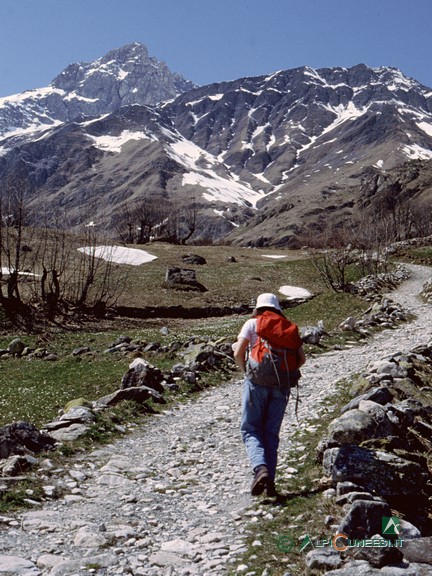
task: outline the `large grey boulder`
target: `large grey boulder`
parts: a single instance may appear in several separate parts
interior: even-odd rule
[[[52,449],[55,443],[53,438],[41,432],[34,426],[35,425],[20,421],[7,425],[0,429],[0,459],[8,458],[11,455],[22,455],[30,453],[38,453],[43,451]]]
[[[307,567],[312,570],[313,569],[325,569],[338,568],[342,565],[342,561],[340,557],[338,552],[333,548],[318,548],[308,552],[305,559]]]
[[[427,536],[429,537],[417,538],[408,540],[404,540],[403,552],[404,558],[410,562],[420,563],[425,564],[432,565],[432,536]]]
[[[334,482],[350,481],[365,487],[370,493],[375,493],[386,499],[397,499],[403,497],[418,499],[426,493],[429,476],[428,471],[416,462],[406,460],[391,453],[375,450],[370,450],[354,445],[344,445],[340,447],[326,449],[324,453],[323,462],[324,469],[328,475],[332,476]]]
[[[341,411],[343,413],[353,409],[357,408],[362,400],[369,400],[381,405],[384,405],[392,401],[393,396],[389,388],[381,386],[382,387],[375,387],[369,390],[363,394],[355,398],[342,408]]]
[[[346,444],[359,443],[367,439],[374,437],[379,433],[377,423],[374,418],[365,412],[358,409],[354,409],[344,413],[337,419],[333,420],[329,426],[329,442],[333,444]]]
[[[171,267],[167,269],[165,277],[165,282],[167,287],[172,288],[195,291],[203,292],[207,291],[207,288],[197,281],[196,274],[195,270],[191,269],[182,268],[176,267]]]
[[[376,534],[382,533],[382,516],[391,517],[391,511],[390,507],[387,503],[382,501],[360,500],[355,500],[352,504],[338,528],[338,532],[346,535],[350,540],[359,539],[370,538]]]
[[[55,440],[59,442],[72,441],[76,440],[87,433],[90,426],[87,424],[76,422],[72,422],[67,425],[52,429],[49,429],[50,434]]]

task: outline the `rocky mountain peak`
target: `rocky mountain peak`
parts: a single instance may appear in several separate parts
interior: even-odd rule
[[[194,87],[193,83],[186,80],[178,74],[173,74],[165,63],[149,56],[147,48],[142,44],[136,42],[111,51],[98,60],[90,63],[72,64],[53,80],[52,86],[69,92],[73,92],[82,97],[91,99],[100,98],[102,93],[105,101],[112,102],[112,109],[125,105],[134,104],[155,104],[161,101],[175,97],[181,92]]]
[[[48,87],[26,91],[24,93],[2,99],[0,103],[0,135],[13,135],[13,140],[7,146],[14,145],[26,138],[26,133],[44,129],[85,116],[97,116],[118,111],[122,106],[135,105],[155,105],[162,101],[171,100],[183,92],[195,87],[193,83],[183,78],[180,74],[171,72],[165,63],[149,56],[147,48],[142,44],[136,42],[111,51],[97,60],[89,63],[73,63],[66,67],[52,82]]]
[[[127,63],[134,60],[140,62],[151,61],[156,63],[159,61],[155,58],[150,58],[148,54],[148,50],[146,46],[139,42],[135,42],[110,51],[96,62],[103,64],[106,64],[112,61],[116,61],[122,63]]]

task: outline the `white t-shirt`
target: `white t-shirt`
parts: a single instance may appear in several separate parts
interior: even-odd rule
[[[249,341],[249,348],[253,348],[258,339],[258,336],[256,332],[256,320],[257,319],[253,318],[246,321],[242,327],[240,332],[237,338],[244,338]]]

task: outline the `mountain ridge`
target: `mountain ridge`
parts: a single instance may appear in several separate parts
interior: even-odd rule
[[[385,174],[412,160],[432,159],[432,90],[405,76],[396,68],[371,68],[363,64],[347,68],[340,67],[315,69],[303,67],[197,87],[169,71],[165,64],[149,57],[145,46],[135,43],[115,50],[90,64],[72,64],[59,74],[32,107],[23,106],[26,113],[20,134],[8,131],[0,142],[0,177],[6,180],[13,178],[19,164],[28,178],[32,206],[37,210],[43,199],[56,209],[66,204],[83,206],[86,201],[99,204],[96,215],[103,226],[113,230],[118,226],[119,213],[143,198],[172,198],[186,207],[193,201],[200,213],[195,238],[212,240],[225,238],[238,243],[292,245],[293,239],[304,231],[318,229],[323,219],[348,220],[363,210],[361,186],[370,169]],[[11,126],[11,111],[0,102],[0,129]],[[74,211],[72,220],[75,226],[80,226],[80,214]],[[72,143],[72,158],[65,142]],[[74,154],[79,170],[72,167]],[[24,112],[18,107],[16,119]],[[32,132],[38,119],[42,123]]]

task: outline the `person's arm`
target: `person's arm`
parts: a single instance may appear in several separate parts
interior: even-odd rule
[[[249,342],[247,338],[239,337],[235,345],[234,352],[234,358],[237,365],[242,372],[246,372],[246,352]]]
[[[305,353],[303,347],[300,347],[297,351],[297,358],[298,368],[299,368],[305,363],[306,359]]]

